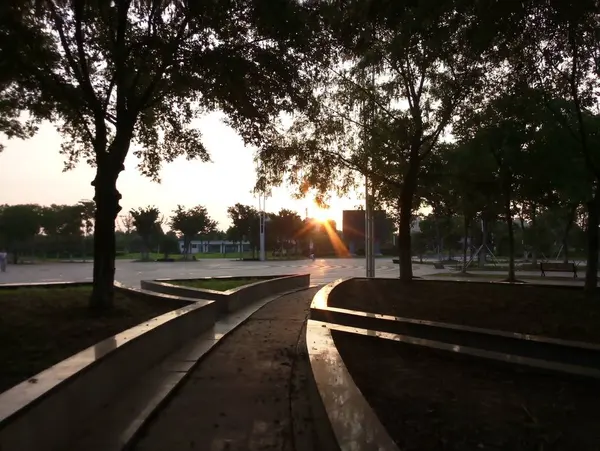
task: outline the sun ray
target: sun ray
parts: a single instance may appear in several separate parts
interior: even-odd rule
[[[331,219],[330,217],[330,213],[328,209],[319,208],[317,207],[311,211],[311,215],[312,219],[316,220],[321,223],[325,223]]]

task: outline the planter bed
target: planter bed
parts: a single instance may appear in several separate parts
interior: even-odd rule
[[[410,318],[420,319],[513,332],[538,335],[577,341],[600,342],[600,299],[593,300],[585,299],[583,288],[504,284],[415,280],[411,285],[402,285],[398,279],[352,279],[336,286],[329,295],[328,306]]]
[[[119,292],[115,292],[115,309],[102,316],[94,315],[86,308],[92,285],[74,287],[20,288],[0,289],[0,359],[2,366],[0,373],[0,393],[5,390],[84,349],[120,332],[173,309],[173,305],[168,303],[146,302],[142,299]]]
[[[509,450],[513,451],[536,450],[597,450],[600,442],[600,431],[596,420],[597,400],[600,395],[600,382],[592,379],[582,379],[453,354],[397,342],[336,331],[332,331],[334,342],[354,381],[400,449],[407,451],[440,450]]]

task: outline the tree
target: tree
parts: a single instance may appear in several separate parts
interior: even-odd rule
[[[133,216],[129,213],[121,216],[121,223],[125,234],[129,234],[133,232],[134,226],[134,221]]]
[[[422,232],[413,232],[411,238],[412,248],[415,254],[418,256],[420,263],[423,263],[423,254],[427,251],[427,246]]]
[[[133,153],[141,159],[141,173],[157,179],[162,160],[171,161],[181,155],[208,161],[208,153],[192,120],[202,113],[219,109],[225,112],[231,124],[249,144],[259,145],[265,129],[271,127],[271,119],[281,112],[307,108],[306,78],[312,73],[310,66],[325,55],[314,31],[319,24],[314,15],[314,3],[285,0],[273,4],[248,0],[227,3],[170,1],[60,2],[55,0],[11,1],[2,7],[3,36],[13,37],[10,64],[14,66],[11,88],[28,100],[33,114],[56,121],[65,139],[62,150],[69,169],[82,159],[96,167],[96,175],[93,182],[96,207],[94,238],[94,283],[90,304],[94,309],[112,306],[114,296],[115,220],[121,208],[116,183],[132,144],[139,145]]]
[[[514,77],[520,77],[543,93],[545,106],[555,119],[556,126],[568,132],[571,138],[570,147],[577,149],[583,158],[588,178],[592,180],[592,188],[586,197],[588,246],[585,288],[589,295],[595,295],[597,286],[598,256],[600,245],[598,233],[600,222],[600,166],[597,155],[598,120],[593,117],[598,115],[597,93],[600,86],[598,59],[600,44],[598,37],[600,22],[597,2],[593,0],[558,2],[533,1],[521,3],[522,12],[514,22],[515,38],[509,45],[509,59]]]
[[[295,245],[295,241],[298,233],[302,227],[302,219],[298,214],[298,213],[288,209],[281,209],[278,214],[272,214],[268,227],[267,237],[271,237],[275,239],[276,249],[290,251]]]
[[[319,89],[321,108],[309,116],[298,119],[284,136],[274,135],[272,141],[260,149],[261,169],[258,186],[281,184],[285,176],[304,193],[314,186],[321,198],[332,188],[344,191],[353,182],[349,172],[357,171],[370,177],[375,193],[391,188],[399,214],[400,279],[406,283],[412,280],[410,226],[423,163],[439,142],[459,106],[477,90],[478,82],[485,71],[487,45],[492,37],[487,29],[484,33],[475,10],[475,2],[388,2],[377,3],[357,1],[332,2],[330,22],[331,32],[341,56],[339,65],[331,69],[331,83]]]
[[[160,248],[165,260],[167,260],[170,254],[179,253],[179,241],[175,232],[170,231],[161,236],[160,244]]]
[[[162,233],[160,217],[160,212],[157,207],[147,206],[149,207],[129,210],[133,220],[133,225],[136,231],[142,240],[143,244],[142,260],[146,261],[149,260],[149,254],[153,238],[159,235],[159,228]]]
[[[9,26],[13,16],[14,5],[9,2],[3,2],[0,6],[0,133],[10,139],[15,138],[26,139],[34,135],[37,130],[34,118],[30,116],[26,121],[22,120],[24,113],[32,106],[29,102],[30,98],[22,95],[21,91],[14,86],[13,81],[20,74],[15,64],[21,57],[18,46],[14,45],[16,39],[33,39],[33,36],[15,36]],[[4,149],[4,145],[0,143],[0,152]],[[43,112],[39,109],[38,113]]]
[[[488,148],[462,142],[458,144],[455,150],[447,154],[448,170],[456,175],[452,178],[453,187],[456,191],[458,202],[458,209],[463,216],[463,272],[466,271],[467,260],[466,256],[468,248],[467,243],[471,244],[471,257],[473,257],[473,245],[479,246],[477,255],[480,267],[485,267],[490,240],[491,225],[502,212],[501,198],[498,194],[502,192],[499,184],[497,163]]]
[[[232,233],[235,233],[236,241],[241,242],[245,239],[249,240],[254,256],[259,237],[259,213],[254,207],[236,203],[234,206],[228,207],[227,212],[233,224]]]
[[[208,214],[206,208],[200,205],[187,210],[179,204],[177,208],[173,213],[170,224],[172,230],[179,233],[180,238],[184,240],[184,259],[188,259],[188,254],[191,253],[191,240],[197,235],[205,235],[216,228],[216,222],[211,219]]]
[[[23,246],[37,234],[39,233],[41,224],[41,210],[38,204],[21,204],[19,205],[4,205],[0,206],[0,235],[5,241],[8,251],[12,253],[14,265],[18,263],[18,256]]]
[[[217,223],[216,221],[212,221],[199,233],[199,237],[201,241],[206,242],[207,248],[208,250],[210,247],[210,242],[215,239],[218,239],[218,234]]]
[[[514,203],[527,178],[525,173],[532,169],[524,164],[530,147],[534,141],[541,126],[542,118],[540,114],[539,100],[534,92],[523,86],[511,86],[504,83],[501,94],[487,101],[487,104],[469,117],[458,127],[457,131],[465,145],[474,146],[476,151],[489,152],[496,164],[498,186],[502,196],[502,209],[507,230],[509,258],[508,281],[513,283],[516,279],[515,272],[515,250],[513,219],[516,215]]]
[[[86,243],[86,238],[91,235],[94,229],[95,205],[93,201],[87,200],[81,200],[78,204],[80,208],[83,225],[83,238],[82,242],[83,244],[82,248],[83,252],[83,259],[85,262],[86,258],[87,250],[85,245]]]
[[[81,237],[83,233],[82,226],[82,207],[80,204],[70,205],[58,205],[54,204],[48,207],[41,207],[40,212],[40,225],[44,232],[57,246],[57,256],[64,252],[68,252],[72,259],[74,251],[80,252]]]
[[[225,233],[225,235],[226,239],[233,242],[234,244],[237,243],[240,245],[240,255],[242,252],[242,244],[239,240],[241,235],[237,229],[236,226],[232,225],[230,226],[229,226]]]

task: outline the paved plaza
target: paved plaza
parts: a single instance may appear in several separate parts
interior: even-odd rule
[[[346,259],[326,259],[285,261],[245,262],[228,259],[211,259],[188,262],[174,262],[170,263],[154,262],[145,263],[125,260],[116,260],[116,279],[127,286],[140,287],[139,281],[144,279],[212,277],[221,276],[248,276],[311,273],[311,283],[318,284],[328,283],[339,278],[365,276],[365,260],[352,258]],[[57,263],[10,265],[6,273],[0,273],[0,283],[16,283],[74,281],[92,281],[92,263]],[[399,271],[397,265],[393,264],[391,259],[376,259],[376,277],[398,277]],[[431,265],[413,265],[414,274],[418,276],[442,272]]]

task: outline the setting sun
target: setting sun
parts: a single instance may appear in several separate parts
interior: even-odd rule
[[[316,220],[322,223],[324,223],[331,219],[331,217],[329,209],[325,209],[316,207],[311,212],[311,217]]]

